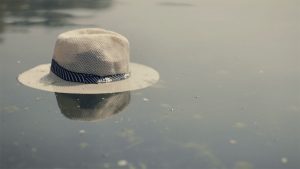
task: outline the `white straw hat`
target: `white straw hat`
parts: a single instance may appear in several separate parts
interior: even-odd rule
[[[18,77],[19,82],[27,86],[38,89],[52,92],[65,93],[91,94],[108,93],[114,93],[139,89],[147,87],[157,82],[159,78],[158,72],[147,66],[140,64],[130,62],[129,49],[129,42],[125,37],[117,33],[98,28],[88,28],[84,29],[73,30],[60,34],[57,39],[51,64],[47,64],[39,65],[22,73]]]

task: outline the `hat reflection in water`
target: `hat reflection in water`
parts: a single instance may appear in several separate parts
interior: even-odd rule
[[[96,121],[107,118],[120,112],[129,104],[130,100],[130,92],[128,91],[126,92],[117,93],[101,94],[77,94],[55,93],[55,94],[59,108],[64,116],[68,118],[73,120],[88,121]]]

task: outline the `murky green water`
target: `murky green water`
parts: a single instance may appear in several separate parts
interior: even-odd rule
[[[299,0],[254,0],[250,1],[228,0],[205,0],[173,1],[161,0],[149,1],[127,0],[34,0],[28,1],[0,0],[0,76],[0,120],[0,168],[6,169],[11,168],[99,168],[158,169],[195,169],[202,168],[239,169],[265,168],[292,169],[300,169],[300,59]],[[113,95],[97,96],[60,95],[31,89],[20,85],[16,80],[18,74],[36,65],[50,62],[56,36],[60,33],[71,29],[96,26],[116,31],[128,37],[131,43],[131,60],[151,66],[160,71],[161,79],[155,86],[142,90]],[[85,107],[103,104],[102,98],[119,98],[119,108],[99,117],[91,112],[85,114],[79,114]],[[78,97],[92,100],[87,102],[76,102]]]

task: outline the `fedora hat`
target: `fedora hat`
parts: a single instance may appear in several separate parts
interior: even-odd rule
[[[51,92],[66,93],[89,94],[112,93],[141,89],[152,85],[158,81],[159,75],[157,71],[150,67],[140,64],[130,62],[129,45],[127,38],[115,32],[110,31],[98,28],[87,28],[69,31],[61,34],[57,37],[51,63],[39,65],[22,73],[18,77],[18,81],[23,84],[30,87]]]
[[[107,118],[118,113],[124,109],[128,105],[130,101],[130,90],[125,92],[116,93],[96,94],[79,94],[59,93],[55,93],[56,99],[60,110],[63,115],[69,119],[73,120],[86,121],[96,121]]]

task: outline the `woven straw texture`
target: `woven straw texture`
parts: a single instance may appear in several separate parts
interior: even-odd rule
[[[94,74],[96,75],[103,76],[115,74],[128,73],[129,71],[129,43],[127,39],[123,36],[119,34],[101,29],[93,28],[88,29],[83,29],[75,30],[63,33],[58,36],[55,46],[54,50],[53,59],[61,66],[68,70],[80,73]]]

